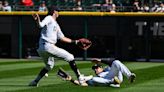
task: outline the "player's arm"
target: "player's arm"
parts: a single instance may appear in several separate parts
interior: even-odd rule
[[[60,40],[66,43],[71,43],[72,41],[72,39],[65,37],[61,38]]]
[[[59,39],[60,37],[63,42],[70,43],[72,43],[76,45],[80,48],[84,50],[87,50],[92,44],[93,43],[89,40],[85,38],[82,38],[77,40],[73,40],[69,38],[63,36],[62,39],[61,36],[63,35],[59,33],[58,35]],[[60,34],[60,35],[59,36],[59,34]]]
[[[38,27],[42,27],[41,28],[48,24],[50,21],[51,23],[51,18],[49,16],[44,18],[43,21],[41,21],[39,15],[37,13],[32,15],[38,26]]]
[[[69,38],[66,37],[62,37],[60,40],[66,43],[73,43],[75,44],[79,41],[77,40],[73,40]]]
[[[103,63],[108,65],[111,66],[114,60],[115,59],[103,59],[96,58],[92,59],[92,62],[98,64]]]
[[[36,13],[32,15],[34,20],[35,20],[38,26],[39,26],[40,20],[40,18],[38,14]]]

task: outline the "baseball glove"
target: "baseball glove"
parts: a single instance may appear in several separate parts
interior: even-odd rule
[[[77,41],[77,45],[84,50],[87,50],[92,44],[93,43],[89,40],[85,38],[82,38]]]
[[[73,78],[68,74],[61,68],[60,67],[57,73],[57,75],[63,79],[64,80],[65,80],[69,81]]]

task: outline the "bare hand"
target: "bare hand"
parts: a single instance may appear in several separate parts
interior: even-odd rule
[[[37,13],[32,15],[34,19],[34,20],[38,20],[39,19],[39,15]]]

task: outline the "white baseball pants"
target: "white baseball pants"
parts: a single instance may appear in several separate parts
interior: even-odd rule
[[[53,44],[45,42],[45,43],[39,45],[39,47],[37,51],[40,57],[42,57],[46,66],[47,69],[50,70],[54,67],[54,57],[62,58],[67,61],[69,62],[70,61],[74,60],[74,56],[67,51],[63,49],[58,47]]]
[[[123,64],[118,60],[114,60],[116,61],[113,61],[112,65],[109,70],[108,72],[109,73],[105,75],[107,76],[101,77],[93,77],[92,80],[88,82],[90,85],[95,85],[102,84],[106,85],[112,82],[114,77],[117,76],[122,83],[123,79],[123,75],[127,77],[128,79],[130,77],[131,73],[129,69]]]

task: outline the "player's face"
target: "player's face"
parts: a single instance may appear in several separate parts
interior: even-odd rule
[[[59,17],[59,12],[58,11],[54,11],[55,16],[56,18]]]
[[[103,68],[99,67],[95,69],[95,73],[98,74],[102,72],[103,72]]]

